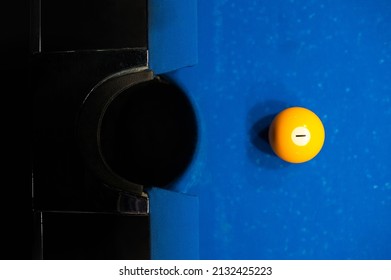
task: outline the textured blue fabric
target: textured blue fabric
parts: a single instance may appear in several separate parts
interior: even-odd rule
[[[368,1],[338,0],[292,0],[256,1],[250,0],[222,1],[198,0],[198,64],[193,67],[183,68],[169,74],[188,94],[197,110],[200,132],[197,154],[186,174],[174,184],[174,190],[198,196],[200,207],[199,239],[201,259],[391,259],[391,2],[387,0]],[[322,119],[326,132],[324,148],[314,160],[301,164],[286,164],[272,154],[263,140],[261,131],[276,113],[289,106],[302,106],[312,110]]]
[[[191,0],[182,1],[176,0],[149,0],[148,19],[148,33],[149,65],[152,70],[157,74],[175,70],[184,67],[193,65],[197,63],[197,0]]]
[[[152,188],[148,191],[150,202],[150,217],[151,239],[151,258],[155,260],[169,260],[176,259],[193,260],[199,258],[199,215],[198,198],[196,197],[157,188]]]

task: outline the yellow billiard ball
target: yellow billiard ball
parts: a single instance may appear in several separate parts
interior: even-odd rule
[[[270,145],[277,156],[286,161],[292,163],[300,163],[308,161],[315,157],[319,153],[323,146],[325,137],[324,127],[319,117],[310,110],[302,107],[292,107],[284,110],[275,116],[269,128],[268,136]]]

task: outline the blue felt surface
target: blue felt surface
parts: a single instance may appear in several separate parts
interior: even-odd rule
[[[199,259],[199,205],[197,197],[157,188],[152,188],[148,190],[150,202],[150,217],[151,239],[151,259],[156,260],[178,259],[185,260],[192,260]]]
[[[198,59],[197,36],[197,0],[188,0],[184,1],[172,0],[148,0],[148,32],[149,66],[157,74],[175,70],[186,66],[190,66],[196,64]]]
[[[365,1],[342,0],[336,1],[285,0],[263,1],[241,0],[232,1],[214,0],[198,0],[198,64],[168,74],[185,89],[196,108],[200,127],[200,140],[194,161],[182,178],[174,184],[173,190],[198,196],[200,205],[199,250],[201,259],[391,259],[391,2],[387,0]],[[314,160],[302,164],[287,164],[272,155],[258,134],[277,112],[289,106],[302,106],[313,110],[323,121],[326,132],[324,148]]]

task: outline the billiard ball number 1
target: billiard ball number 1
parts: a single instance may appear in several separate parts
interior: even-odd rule
[[[323,146],[325,137],[325,133],[323,125],[319,117],[310,110],[302,107],[291,107],[280,112],[273,120],[269,128],[269,142],[275,154],[285,161],[293,163],[300,163],[308,161],[315,157],[319,153]]]

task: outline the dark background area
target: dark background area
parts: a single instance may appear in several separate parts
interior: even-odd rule
[[[38,213],[35,217],[36,237],[33,242],[34,258],[53,259],[144,259],[149,257],[149,219],[145,215],[139,216],[116,215],[118,210],[128,212],[127,207],[118,201],[117,193],[111,192],[87,169],[79,152],[79,138],[75,136],[75,120],[88,93],[102,78],[125,69],[146,65],[146,52],[142,49],[146,48],[146,1],[108,0],[97,1],[89,0],[79,1],[75,0],[61,1],[41,0],[39,7],[35,0],[31,10],[30,60],[28,66],[30,70],[30,88],[26,91],[30,98],[34,95],[32,120],[34,120],[32,135],[31,154],[33,169],[33,184],[34,188],[33,209]]]
[[[2,221],[0,228],[2,235],[0,246],[0,259],[31,259],[31,175],[29,151],[30,143],[31,96],[29,92],[28,57],[29,35],[29,1],[7,1],[2,4],[1,29],[1,64],[2,122],[2,127],[1,131],[3,151],[2,156],[3,165],[2,170],[2,193],[1,197]]]

